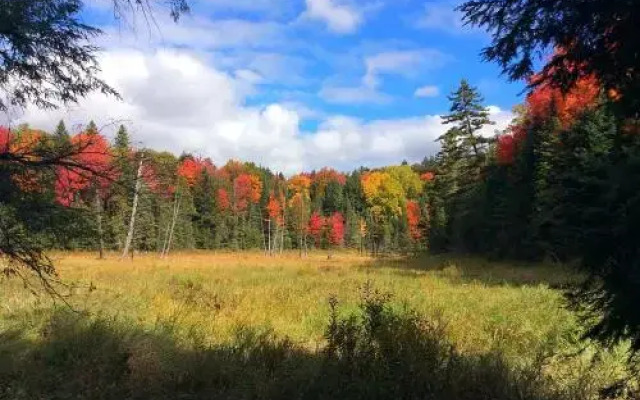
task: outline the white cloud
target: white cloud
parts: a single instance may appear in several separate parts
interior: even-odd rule
[[[271,0],[201,0],[200,3],[204,3],[208,7],[216,11],[229,11],[252,12],[258,12],[277,15],[279,14],[286,13],[291,8],[293,2],[282,0],[275,2]]]
[[[363,84],[369,87],[374,88],[380,86],[380,75],[387,74],[398,74],[408,77],[415,76],[421,72],[432,69],[442,67],[451,57],[435,49],[418,49],[416,50],[388,51],[379,53],[365,58],[365,64],[366,72],[363,78]]]
[[[216,68],[224,70],[250,70],[261,76],[261,83],[266,84],[273,84],[287,86],[294,86],[298,87],[307,85],[314,80],[308,76],[308,70],[309,61],[299,56],[281,53],[274,51],[250,50],[242,49],[237,51],[220,51],[208,54],[208,59]]]
[[[248,49],[265,48],[274,48],[282,45],[286,37],[284,25],[274,22],[237,19],[210,19],[196,15],[192,16],[188,15],[181,17],[179,23],[175,23],[168,15],[158,14],[155,18],[154,23],[147,29],[142,29],[140,34],[134,29],[121,29],[117,26],[109,26],[101,28],[106,34],[100,37],[98,44],[105,48],[124,47],[132,47],[143,49],[172,46],[173,47],[184,47],[194,50],[202,51],[224,49],[234,49],[239,47]]]
[[[186,151],[210,157],[218,164],[223,164],[228,158],[236,158],[255,162],[286,173],[330,165],[345,170],[361,165],[379,166],[404,160],[417,161],[437,151],[438,145],[434,141],[445,129],[437,115],[365,122],[357,119],[341,116],[327,117],[314,132],[301,132],[299,125],[304,110],[292,104],[277,103],[262,107],[248,107],[243,96],[243,85],[247,84],[248,72],[238,72],[234,75],[219,71],[192,53],[163,50],[147,54],[137,50],[113,50],[103,54],[101,58],[104,79],[111,83],[122,95],[123,101],[93,93],[75,107],[56,111],[45,111],[29,107],[16,123],[23,121],[45,129],[53,129],[58,120],[64,119],[70,127],[93,119],[100,126],[114,120],[125,120],[137,143],[160,150],[170,150],[177,154]],[[512,114],[495,107],[490,107],[491,115],[499,124],[488,128],[484,134],[491,135],[494,129],[506,126]]]
[[[303,17],[324,22],[330,31],[341,34],[354,33],[363,20],[361,12],[354,7],[344,4],[338,3],[338,0],[306,0],[306,10]]]
[[[363,78],[363,83],[369,87],[375,87],[379,86],[379,79],[378,75],[386,73],[413,74],[425,58],[425,52],[414,50],[408,51],[391,51],[379,53],[372,56],[366,57],[364,61],[366,70],[365,76]],[[431,51],[438,54],[438,51]]]
[[[320,97],[328,102],[338,104],[362,104],[366,103],[377,104],[385,104],[391,102],[392,97],[386,94],[379,92],[372,88],[365,86],[340,86],[324,85],[319,92]]]
[[[345,84],[345,80],[337,76],[326,80],[319,93],[320,97],[329,103],[344,104],[362,104],[366,103],[377,104],[384,104],[389,103],[393,100],[393,96],[383,93],[380,89],[383,75],[399,75],[408,78],[414,77],[425,71],[443,66],[450,60],[450,56],[435,49],[421,49],[386,51],[364,57],[363,64],[364,74],[359,85]]]
[[[421,87],[420,87],[415,90],[414,95],[416,97],[437,97],[439,94],[439,88],[435,86],[429,85]]]
[[[249,69],[240,69],[233,72],[236,78],[244,81],[250,84],[258,84],[263,82],[264,78],[258,73]]]

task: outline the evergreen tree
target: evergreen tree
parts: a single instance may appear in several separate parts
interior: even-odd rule
[[[465,157],[471,154],[475,157],[476,161],[480,160],[486,150],[486,146],[489,141],[481,136],[478,131],[482,129],[485,125],[490,125],[494,123],[489,119],[489,112],[482,104],[484,100],[477,90],[477,89],[469,85],[467,81],[463,79],[460,84],[457,90],[447,97],[451,103],[450,113],[441,117],[443,124],[453,124],[453,127],[444,135],[451,136],[450,140],[458,146]]]
[[[449,96],[451,103],[450,113],[441,117],[444,124],[454,124],[451,128],[438,139],[441,143],[441,150],[437,157],[439,162],[437,188],[445,209],[444,216],[446,223],[434,218],[436,224],[445,223],[445,239],[440,241],[453,248],[466,251],[477,251],[481,238],[485,190],[481,181],[481,173],[487,162],[487,147],[491,141],[482,137],[479,132],[485,125],[491,124],[488,111],[482,104],[483,99],[476,89],[468,84],[466,80],[462,80],[458,89]]]
[[[99,130],[97,126],[93,120],[91,120],[87,126],[86,129],[86,133],[91,135],[95,135],[99,133]]]
[[[321,198],[322,204],[322,210],[325,215],[330,215],[336,212],[344,212],[344,205],[343,186],[339,183],[335,181],[330,181],[327,185],[323,198]]]
[[[70,136],[65,124],[63,120],[60,120],[56,127],[54,134],[57,137],[65,140],[69,140]]]
[[[130,138],[127,130],[124,125],[120,125],[115,137],[114,144],[114,150],[120,154],[124,155],[127,154],[131,147]]]
[[[113,161],[114,167],[119,173],[113,188],[113,195],[108,206],[109,210],[107,221],[109,228],[112,243],[111,246],[119,250],[123,248],[127,232],[128,224],[131,212],[131,205],[136,176],[136,167],[131,156],[132,152],[129,135],[124,125],[120,125],[115,137],[113,149],[114,157]]]

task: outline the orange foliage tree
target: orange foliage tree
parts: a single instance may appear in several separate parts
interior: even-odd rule
[[[527,96],[527,116],[535,122],[545,120],[555,112],[561,124],[562,128],[567,128],[571,126],[584,110],[596,105],[601,88],[597,79],[592,76],[588,76],[577,81],[575,86],[565,93],[559,88],[546,84],[539,85]]]
[[[262,192],[262,181],[257,176],[244,173],[240,175],[233,181],[235,206],[234,209],[237,212],[242,212],[247,210],[249,204],[257,204],[260,200]]]
[[[178,175],[185,179],[189,186],[193,187],[204,172],[209,174],[213,174],[215,170],[215,166],[213,164],[210,159],[206,159],[198,158],[187,157],[182,161],[178,167]]]
[[[268,197],[269,199],[266,207],[267,211],[267,214],[271,220],[275,222],[279,226],[283,226],[284,220],[282,213],[282,206],[279,200],[275,197],[273,193]]]

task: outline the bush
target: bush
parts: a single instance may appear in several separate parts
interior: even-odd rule
[[[441,318],[426,318],[410,310],[399,310],[391,306],[390,295],[375,290],[368,283],[364,288],[359,310],[352,315],[340,315],[337,298],[330,298],[330,320],[326,330],[326,346],[315,353],[286,339],[280,339],[267,329],[238,328],[234,340],[224,345],[209,346],[195,330],[159,322],[151,329],[143,329],[137,325],[112,318],[90,317],[65,311],[55,313],[35,337],[24,332],[8,332],[0,335],[0,399],[328,399],[474,399],[563,400],[597,398],[597,390],[586,384],[590,377],[583,373],[574,384],[554,381],[545,375],[542,362],[524,367],[511,366],[498,351],[475,355],[461,354],[447,338],[447,326]],[[624,387],[620,387],[616,393],[623,399]]]

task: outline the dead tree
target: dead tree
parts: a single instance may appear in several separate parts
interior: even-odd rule
[[[129,252],[133,239],[137,209],[138,205],[139,195],[142,183],[142,176],[144,157],[144,153],[141,153],[138,167],[136,176],[132,208],[128,231],[123,252],[122,258],[125,258]]]
[[[180,206],[180,201],[181,197],[179,192],[177,188],[175,197],[172,215],[172,219],[168,228],[162,250],[161,254],[161,258],[165,258],[169,253],[174,233],[176,223],[179,212]]]

